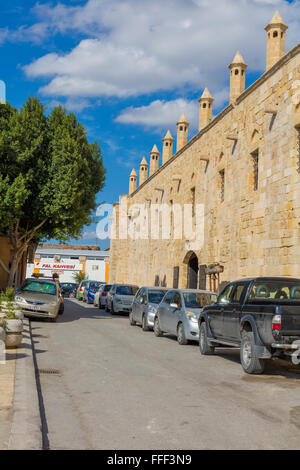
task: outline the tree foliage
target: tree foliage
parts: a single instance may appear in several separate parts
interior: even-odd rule
[[[0,233],[8,235],[14,250],[9,268],[10,274],[9,284],[12,285],[18,263],[30,244],[36,243],[43,238],[65,240],[78,236],[84,225],[90,223],[92,213],[96,206],[96,194],[103,188],[105,180],[105,172],[100,148],[97,142],[89,143],[84,128],[77,120],[74,114],[67,114],[66,110],[60,106],[53,109],[47,117],[43,104],[36,98],[29,98],[20,111],[7,104],[0,105]]]

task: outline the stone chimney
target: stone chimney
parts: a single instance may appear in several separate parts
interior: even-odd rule
[[[285,42],[286,30],[289,28],[284,23],[278,11],[276,11],[270,23],[264,28],[267,33],[267,50],[266,67],[267,71],[285,55]]]

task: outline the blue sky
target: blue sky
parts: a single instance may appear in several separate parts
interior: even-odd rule
[[[49,109],[59,103],[64,104],[68,110],[74,112],[86,128],[90,140],[97,140],[101,146],[107,171],[106,188],[97,198],[98,202],[115,203],[120,195],[128,192],[128,178],[133,166],[137,171],[143,155],[147,160],[154,143],[161,150],[161,140],[169,129],[176,138],[176,123],[183,110],[191,124],[189,138],[197,134],[198,100],[206,86],[214,98],[214,116],[228,104],[229,90],[229,73],[227,67],[239,49],[248,65],[247,87],[265,71],[266,35],[264,28],[277,9],[288,26],[286,50],[299,43],[300,1],[270,0],[116,0],[67,0],[56,1],[14,0],[10,2],[1,2],[0,47],[2,65],[0,78],[6,82],[8,102],[19,108],[29,95],[37,95]],[[96,243],[95,225],[85,228],[83,237],[78,243]],[[108,243],[97,240],[101,247],[106,248]]]

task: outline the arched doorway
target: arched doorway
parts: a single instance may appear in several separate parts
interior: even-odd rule
[[[198,258],[195,253],[192,253],[189,259],[188,264],[188,280],[187,285],[189,289],[197,289],[198,287],[198,275],[199,269]]]

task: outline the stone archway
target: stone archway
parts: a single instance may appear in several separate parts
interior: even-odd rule
[[[192,289],[198,289],[199,264],[197,255],[193,252],[188,252],[184,260],[184,262],[187,266],[187,288]]]

